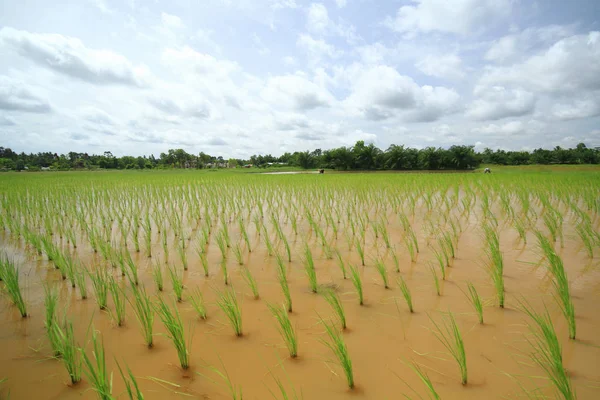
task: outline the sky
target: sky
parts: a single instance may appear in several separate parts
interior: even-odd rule
[[[473,144],[478,149],[532,150],[536,148],[571,147],[582,141],[590,147],[600,146],[600,0],[323,0],[319,2],[285,0],[0,0],[0,145],[18,152],[84,152],[98,154],[109,151],[116,155],[157,155],[173,148],[243,159],[253,154],[268,154],[351,146],[359,139],[385,149],[392,144],[421,148]]]

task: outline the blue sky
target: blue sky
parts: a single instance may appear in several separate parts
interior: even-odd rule
[[[19,151],[74,151],[100,153],[109,150],[118,155],[158,154],[172,148],[235,157],[350,145],[361,139],[385,149],[392,143],[418,147],[469,144],[482,148],[527,149],[574,145],[582,141],[591,146],[600,146],[600,5],[599,1],[449,0],[377,1],[355,0],[326,0],[319,2],[292,0],[82,0],[74,1],[28,0],[0,2],[0,145]]]

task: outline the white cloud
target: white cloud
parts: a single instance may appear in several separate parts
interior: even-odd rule
[[[283,106],[287,108],[302,111],[310,110],[320,107],[327,107],[332,105],[335,100],[331,93],[302,76],[296,75],[287,75],[283,76],[277,76],[269,79],[265,88],[262,92],[262,97],[274,106]]]
[[[442,78],[453,79],[460,79],[465,76],[464,67],[463,68],[461,58],[455,54],[441,54],[439,55],[429,55],[415,64],[416,67],[426,75]]]
[[[41,34],[18,30],[9,27],[5,27],[0,30],[0,46],[9,48],[15,51],[20,55],[40,65],[70,77],[79,79],[90,83],[102,85],[107,84],[120,84],[138,86],[147,86],[151,74],[146,66],[134,66],[126,57],[109,50],[99,50],[87,48],[79,39],[57,34]]]
[[[164,27],[170,30],[177,30],[185,28],[185,24],[183,22],[180,17],[163,12],[162,14],[161,12],[161,22]]]
[[[309,7],[307,13],[307,17],[306,28],[310,31],[314,33],[320,34],[324,33],[330,23],[327,8],[323,4],[319,3],[312,3]]]
[[[522,116],[530,114],[534,112],[536,103],[536,98],[534,94],[521,89],[510,89],[500,86],[487,87],[483,86],[479,86],[475,88],[474,93],[477,98],[467,107],[466,116],[475,120],[495,120],[510,117]]]
[[[311,36],[307,34],[300,34],[296,43],[298,47],[304,50],[312,61],[318,61],[325,57],[334,58],[339,56],[342,54],[332,45],[328,44],[325,40],[321,39],[316,39]]]
[[[413,0],[417,5],[401,6],[395,17],[386,19],[386,25],[397,32],[408,33],[416,33],[421,32],[426,33],[438,31],[464,35],[486,28],[509,15],[514,1],[508,0]]]
[[[36,95],[22,82],[16,81],[6,76],[0,76],[0,110],[17,111],[33,113],[49,113],[51,110],[50,104],[45,100]]]
[[[350,111],[370,120],[383,120],[400,115],[407,120],[418,122],[436,120],[445,114],[455,111],[457,103],[460,97],[454,90],[443,87],[421,86],[417,85],[411,77],[401,75],[392,67],[380,65],[363,68],[359,67],[350,72],[348,80],[352,82],[352,92],[344,102]]]
[[[342,8],[346,6],[347,4],[347,0],[335,0],[335,2],[338,7],[338,8]]]
[[[584,96],[584,98],[575,99],[571,101],[558,103],[553,106],[552,115],[561,120],[569,120],[586,118],[598,116],[600,115],[600,91],[595,91],[590,95]]]

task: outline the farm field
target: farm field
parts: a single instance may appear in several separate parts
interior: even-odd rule
[[[567,169],[502,173],[426,174],[253,174],[183,171],[30,173],[0,175],[0,399],[38,399],[139,398],[138,389],[145,399],[273,399],[452,399],[525,398],[597,399],[600,392],[600,190],[600,171]]]

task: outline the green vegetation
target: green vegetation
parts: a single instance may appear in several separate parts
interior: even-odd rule
[[[432,331],[435,336],[442,344],[457,363],[460,369],[461,381],[463,385],[467,384],[467,366],[465,349],[462,337],[452,313],[448,313],[446,320],[440,324],[436,323],[430,316],[429,318],[434,327]]]
[[[233,330],[236,336],[242,336],[243,332],[242,327],[242,312],[237,300],[237,297],[233,288],[231,288],[220,293],[217,300],[217,304],[221,309],[224,313],[228,319]]]
[[[98,338],[98,334],[96,330],[92,329],[92,342],[93,348],[92,353],[92,357],[88,356],[84,349],[80,349],[82,356],[84,368],[83,370],[86,377],[99,399],[104,400],[113,400],[112,391],[112,373],[109,375],[106,368],[105,351],[103,341]]]
[[[278,329],[288,349],[290,357],[295,358],[298,354],[298,341],[296,332],[292,324],[285,306],[285,304],[283,308],[269,304],[269,308],[271,312],[275,318],[278,324]]]
[[[140,326],[145,343],[149,348],[153,348],[153,334],[154,312],[154,307],[150,298],[146,293],[144,286],[132,286],[133,298],[133,302],[129,297],[128,300],[133,309]]]
[[[337,361],[344,372],[347,382],[348,388],[354,388],[355,383],[354,379],[352,363],[344,340],[342,335],[333,325],[329,325],[325,320],[321,320],[322,325],[325,327],[328,338],[329,336],[329,341],[322,340],[322,343],[328,347],[334,354]]]
[[[190,343],[186,343],[183,322],[175,304],[172,310],[162,298],[159,298],[158,302],[155,306],[156,308],[156,312],[161,320],[167,332],[165,335],[173,344],[177,352],[181,367],[185,370],[189,368],[189,351]],[[191,334],[189,339],[191,343]]]
[[[8,257],[4,256],[0,258],[0,278],[4,283],[5,289],[14,305],[16,306],[23,318],[27,317],[27,307],[21,291],[19,273],[19,268]]]

